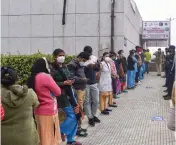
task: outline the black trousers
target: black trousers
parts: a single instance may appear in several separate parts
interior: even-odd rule
[[[169,75],[170,71],[167,69],[166,71],[165,69],[165,74],[166,78],[165,82],[165,86],[168,87],[169,79]]]
[[[114,94],[118,93],[116,91],[116,79],[112,78],[112,84],[113,90],[113,94]]]
[[[167,85],[168,92],[168,96],[171,97],[172,93],[173,86],[175,79],[175,74],[173,73],[171,74],[169,74],[168,79],[168,87]]]

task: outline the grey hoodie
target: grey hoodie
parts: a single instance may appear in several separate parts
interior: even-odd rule
[[[75,81],[73,85],[76,90],[84,90],[86,88],[87,80],[85,80],[86,78],[84,70],[84,67],[80,66],[79,62],[75,59],[73,59],[67,66],[70,72],[70,75],[73,80],[74,77]]]

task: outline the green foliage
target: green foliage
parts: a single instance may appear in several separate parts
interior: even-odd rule
[[[18,83],[21,84],[25,84],[27,80],[31,73],[31,68],[35,61],[40,58],[45,57],[46,57],[49,62],[53,62],[54,59],[53,59],[52,55],[47,55],[40,53],[36,53],[38,54],[28,55],[1,55],[1,66],[8,66],[14,68],[18,73],[19,79]],[[65,63],[67,64],[68,63],[75,57],[73,56],[67,56],[66,59]]]

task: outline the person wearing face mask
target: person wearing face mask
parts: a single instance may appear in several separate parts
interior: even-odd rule
[[[107,52],[106,51],[103,55],[102,61],[101,64],[100,76],[99,83],[100,99],[100,107],[101,113],[105,115],[109,115],[109,111],[113,111],[109,109],[108,110],[108,106],[107,99],[109,98],[113,98],[113,93],[111,74],[111,67],[109,62],[111,61],[110,56],[109,58],[109,53]]]
[[[121,86],[119,78],[119,74],[120,70],[119,61],[117,57],[117,54],[115,52],[111,51],[110,54],[111,59],[113,60],[114,64],[112,62],[112,70],[114,67],[115,72],[114,70],[115,73],[113,74],[112,72],[112,83],[113,89],[114,99],[121,98],[118,96],[121,90]],[[115,64],[115,68],[114,66]]]
[[[162,65],[164,61],[164,54],[161,50],[161,48],[159,48],[157,52],[154,53],[154,54],[156,57],[156,64],[157,76],[161,76],[162,69]]]
[[[171,53],[170,56],[170,60],[168,66],[168,70],[169,68],[168,73],[169,73],[168,78],[167,91],[167,95],[165,95],[163,96],[165,100],[170,100],[171,98],[172,89],[175,78],[175,65],[176,61],[175,50],[175,46],[173,45],[172,44],[169,48]]]
[[[165,74],[164,78],[166,78],[165,81],[165,83],[163,87],[167,87],[168,85],[168,79],[169,71],[170,57],[170,52],[169,48],[166,48],[165,50],[166,56],[165,54],[164,65]],[[168,92],[166,90],[163,92]]]
[[[100,123],[100,120],[96,116],[97,110],[99,106],[99,91],[96,78],[96,73],[100,71],[100,64],[96,56],[92,55],[92,51],[93,51],[91,47],[89,46],[85,46],[84,48],[84,52],[86,52],[90,54],[90,60],[89,60],[86,62],[87,64],[85,68],[85,74],[88,79],[87,85],[86,88],[86,97],[84,103],[84,107],[85,113],[88,118],[89,122],[88,122],[90,126],[94,127],[95,125],[95,123]]]
[[[52,64],[53,69],[52,72],[52,76],[56,83],[61,89],[61,93],[60,97],[57,98],[58,108],[63,110],[66,116],[64,121],[60,124],[60,129],[63,136],[65,134],[67,138],[67,145],[72,145],[74,142],[74,145],[80,145],[82,144],[76,141],[75,142],[75,138],[78,126],[78,122],[75,114],[78,114],[79,112],[79,105],[75,102],[74,102],[70,99],[68,99],[75,96],[71,95],[68,93],[72,86],[74,82],[74,81],[70,76],[70,74],[65,64],[64,65],[65,59],[65,52],[61,49],[55,49],[53,53],[54,60],[55,60]],[[87,136],[87,133],[84,133],[84,136]]]
[[[135,80],[136,84],[139,84],[140,86],[141,83],[139,78],[141,66],[142,66],[142,62],[141,58],[139,54],[139,50],[137,50],[135,56],[135,57],[137,60],[137,68]]]
[[[133,89],[135,86],[133,74],[134,75],[135,66],[134,68],[135,62],[134,58],[133,60],[134,52],[133,50],[130,50],[130,56],[129,54],[127,61],[128,61],[128,65],[127,80],[127,88],[129,89]]]
[[[77,57],[70,62],[69,63],[67,66],[69,70],[70,74],[70,77],[73,78],[74,78],[75,82],[74,80],[73,87],[75,88],[78,99],[78,103],[83,111],[83,104],[85,100],[86,91],[86,87],[88,79],[86,77],[84,69],[86,65],[85,62],[89,60],[90,58],[90,54],[86,52],[81,52]],[[80,136],[84,136],[86,131],[86,130],[81,128],[81,119],[78,124],[78,128],[77,135]]]
[[[121,92],[127,93],[128,91],[125,90],[126,83],[126,79],[127,67],[127,61],[125,56],[124,55],[124,51],[122,50],[120,50],[118,51],[119,57],[118,57],[120,69],[120,74],[119,74],[121,85]]]

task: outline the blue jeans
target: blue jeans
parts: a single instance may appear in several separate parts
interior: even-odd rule
[[[146,72],[149,73],[150,62],[145,62],[146,66]]]
[[[62,124],[61,122],[60,127],[61,133],[65,134],[67,137],[67,142],[74,142],[75,140],[76,133],[78,128],[78,122],[77,120],[73,109],[72,106],[67,107],[63,108],[63,110],[66,114],[66,119]]]

